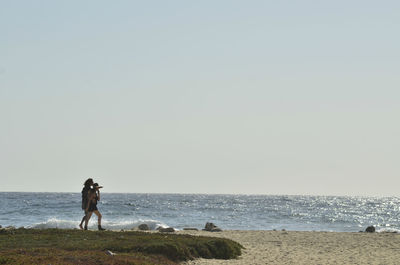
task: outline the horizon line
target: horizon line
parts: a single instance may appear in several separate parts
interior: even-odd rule
[[[294,196],[298,196],[321,197],[377,197],[381,198],[390,197],[400,197],[397,195],[352,195],[318,194],[276,194],[270,193],[272,194],[263,193],[265,194],[257,193],[190,193],[168,192],[101,192],[104,194],[140,194],[163,195],[201,195],[220,196],[224,195],[229,196]],[[0,191],[0,193],[56,193],[69,194],[67,193],[78,194],[82,192],[77,191]]]

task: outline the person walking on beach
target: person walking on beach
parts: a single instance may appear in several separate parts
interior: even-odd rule
[[[101,220],[102,216],[97,207],[97,203],[100,199],[100,191],[99,189],[103,187],[98,185],[98,184],[99,183],[93,183],[93,188],[89,190],[88,195],[88,202],[86,210],[87,214],[86,213],[85,225],[84,229],[87,230],[87,226],[90,218],[94,212],[97,215],[98,219],[98,230],[105,230],[101,225]]]
[[[91,187],[93,184],[93,180],[94,179],[90,178],[86,180],[84,184],[84,187],[81,192],[82,196],[82,207],[81,205],[83,212],[84,210],[84,215],[82,219],[80,224],[79,225],[80,229],[83,229],[82,225],[86,219],[87,213],[86,209],[88,204],[88,193],[91,188]]]

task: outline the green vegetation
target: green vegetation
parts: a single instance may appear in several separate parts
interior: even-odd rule
[[[6,230],[2,229],[0,233],[0,264],[118,264],[175,264],[179,262],[200,257],[204,258],[231,259],[239,256],[243,247],[239,244],[228,239],[160,233],[150,233],[131,231],[124,232],[104,231],[89,231],[54,229],[39,230],[35,229],[24,229]],[[108,255],[107,250],[117,254],[115,255]]]

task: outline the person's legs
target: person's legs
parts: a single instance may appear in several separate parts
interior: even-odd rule
[[[101,226],[101,220],[102,216],[100,212],[97,210],[94,211],[94,212],[98,217],[98,229],[100,230],[104,230]]]
[[[94,212],[88,212],[86,216],[84,217],[86,217],[85,220],[85,225],[84,229],[87,230],[88,223],[93,213]]]
[[[80,224],[79,225],[80,229],[83,229],[82,224],[83,226],[83,224],[86,219],[87,212],[85,210],[85,214],[82,219]]]

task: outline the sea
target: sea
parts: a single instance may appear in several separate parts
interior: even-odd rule
[[[173,227],[179,230],[185,228],[195,228],[202,229],[207,222],[211,222],[224,230],[263,230],[318,231],[359,232],[371,225],[375,226],[378,232],[400,232],[400,197],[357,197],[335,196],[300,196],[278,195],[213,195],[191,194],[142,194],[120,193],[102,193],[98,207],[103,216],[102,221],[103,227],[110,230],[127,230],[132,229],[144,223],[154,230],[160,227]],[[50,228],[69,229],[78,228],[79,223],[83,216],[80,193],[36,193],[14,192],[0,192],[0,226],[5,227],[9,226],[42,229]],[[97,229],[97,219],[94,214],[89,224],[89,229]]]

